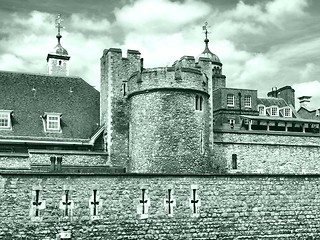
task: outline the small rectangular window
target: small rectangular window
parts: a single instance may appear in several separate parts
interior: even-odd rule
[[[278,116],[278,108],[276,107],[271,107],[271,116]]]
[[[45,128],[45,131],[52,131],[57,132],[61,131],[61,126],[60,122],[61,118],[61,114],[57,113],[46,113],[43,117],[44,124]]]
[[[291,117],[292,115],[291,109],[289,108],[284,108],[284,117]]]
[[[57,116],[48,116],[47,121],[47,129],[50,130],[59,130],[59,117]]]
[[[227,106],[234,106],[234,95],[232,94],[227,94]]]
[[[232,169],[234,170],[238,168],[237,163],[237,154],[232,154]]]
[[[127,94],[127,83],[125,82],[124,81],[122,86],[123,96],[126,96]]]
[[[11,112],[13,111],[4,110],[0,111],[0,129],[11,129]]]
[[[248,96],[248,95],[244,97],[244,107],[251,107],[251,96]]]
[[[203,109],[203,97],[198,95],[196,95],[195,98],[195,110],[197,110],[202,111]]]

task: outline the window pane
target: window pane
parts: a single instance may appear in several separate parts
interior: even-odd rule
[[[9,114],[0,114],[0,127],[9,127]]]
[[[244,106],[247,107],[251,107],[251,96],[245,96],[244,99]]]
[[[50,130],[60,130],[60,117],[58,116],[52,116],[48,115],[47,118],[47,129]]]
[[[234,106],[234,95],[232,94],[228,94],[227,97],[227,106]]]

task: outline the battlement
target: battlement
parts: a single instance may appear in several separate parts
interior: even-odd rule
[[[193,57],[189,59],[183,59],[182,64],[176,64],[172,67],[159,67],[155,68],[145,69],[142,72],[138,71],[133,73],[129,79],[128,84],[128,89],[129,95],[136,92],[149,90],[154,89],[159,89],[163,88],[168,89],[180,89],[201,91],[207,93],[208,83],[207,79],[198,68],[188,66],[194,66],[194,59]]]
[[[133,59],[140,59],[140,57],[141,53],[137,50],[133,50],[129,49],[127,51],[127,56],[124,56],[122,50],[123,49],[117,48],[110,48],[108,49],[104,49],[103,54],[101,58],[101,59],[109,55],[109,56],[113,56],[113,58],[128,60]]]

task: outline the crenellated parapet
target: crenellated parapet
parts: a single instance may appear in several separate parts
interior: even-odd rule
[[[179,62],[174,64],[173,67],[160,67],[156,68],[144,69],[141,71],[134,72],[130,77],[128,81],[128,94],[129,96],[141,93],[148,91],[174,90],[191,91],[195,91],[203,93],[208,95],[208,80],[205,74],[204,75],[200,68],[195,68],[194,58]]]

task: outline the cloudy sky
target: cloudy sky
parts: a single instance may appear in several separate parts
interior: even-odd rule
[[[157,0],[53,0],[0,0],[0,70],[43,73],[47,73],[46,56],[57,43],[54,20],[57,14],[62,14],[64,29],[62,29],[62,46],[68,50],[70,57],[70,75],[80,76],[98,89],[100,79],[99,60],[104,49],[111,47],[140,50],[146,67],[169,66],[183,55],[197,56],[204,50],[202,26],[206,22],[210,23],[209,46],[212,52],[218,55],[223,64],[223,71],[227,78],[227,87],[258,89],[260,98],[273,88],[291,85],[296,91],[296,96],[312,95],[312,108],[320,108],[320,1],[316,0]]]

